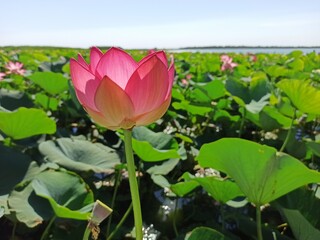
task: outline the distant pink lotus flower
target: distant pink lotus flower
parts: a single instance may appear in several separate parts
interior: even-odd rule
[[[226,55],[222,55],[221,54],[220,59],[222,62],[221,71],[225,71],[229,69],[231,71],[233,71],[233,68],[237,66],[238,66],[238,64],[233,62],[232,63],[233,59],[230,56]]]
[[[70,59],[70,68],[72,81],[79,101],[87,112],[95,122],[111,130],[121,129],[130,129],[135,126],[143,125],[147,125],[162,117],[168,108],[171,100],[171,91],[174,78],[173,60],[168,68],[167,57],[163,51],[154,52],[146,56],[138,63],[126,52],[118,48],[110,48],[104,55],[98,48],[92,47],[90,54],[90,64],[86,63],[82,56],[78,54],[78,60]]]
[[[3,80],[3,77],[7,75],[6,74],[1,72],[0,73],[0,80]]]
[[[192,74],[188,74],[184,77],[186,78],[181,79],[181,82],[183,86],[185,86],[189,85],[189,80],[193,79],[192,78]]]
[[[4,66],[8,71],[5,73],[9,74],[13,74],[24,75],[24,74],[26,71],[27,70],[23,69],[23,64],[19,62],[15,62],[15,63],[11,61],[10,61]]]
[[[190,83],[185,79],[181,79],[181,82],[183,86],[186,86]]]
[[[187,80],[189,80],[193,77],[192,74],[187,74],[186,77]]]
[[[250,59],[252,62],[256,62],[257,60],[257,56],[254,54],[250,53],[248,54]]]

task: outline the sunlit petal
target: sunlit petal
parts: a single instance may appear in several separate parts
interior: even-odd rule
[[[138,65],[130,55],[122,50],[117,48],[110,48],[101,58],[96,68],[96,74],[100,76],[100,78],[107,76],[119,86],[124,90],[129,79],[138,66]]]
[[[106,75],[102,80],[96,91],[95,96],[95,105],[99,112],[111,123],[115,126],[119,126],[120,123],[126,119],[131,119],[133,114],[134,108],[131,100],[124,90],[123,90],[115,83],[109,78]]]
[[[160,59],[155,55],[139,66],[130,79],[125,89],[127,93],[130,97],[134,105],[135,111],[135,115],[139,115],[146,112],[150,111],[162,104],[166,97],[168,90],[169,84],[168,71],[166,67]]]

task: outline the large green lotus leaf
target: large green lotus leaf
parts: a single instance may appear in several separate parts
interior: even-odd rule
[[[305,187],[302,187],[280,198],[274,202],[275,206],[282,212],[283,211],[285,216],[287,219],[292,229],[301,230],[299,234],[307,235],[308,232],[313,232],[316,228],[319,235],[320,221],[319,217],[320,213],[320,199],[315,196],[315,192],[310,190]],[[299,238],[296,234],[298,231],[295,234],[297,239],[306,239],[304,238]],[[312,239],[317,239],[316,237]],[[291,226],[295,225],[296,227]],[[288,212],[288,210],[292,210]]]
[[[235,122],[239,121],[240,117],[239,115],[232,115],[227,111],[223,110],[219,110],[215,112],[214,117],[214,121],[220,121],[226,119],[228,119],[230,121]]]
[[[208,113],[212,111],[212,108],[203,106],[199,106],[190,104],[188,101],[183,101],[181,102],[173,102],[172,105],[174,109],[179,110],[183,109],[184,110],[194,115],[197,115],[204,116]]]
[[[155,148],[160,149],[164,149],[173,148],[178,149],[178,144],[176,140],[171,135],[163,133],[164,132],[157,132],[157,133],[152,131],[146,127],[140,126],[141,127],[137,127],[133,128],[132,133],[133,138],[140,141],[147,141]]]
[[[54,216],[52,209],[50,206],[49,202],[45,199],[39,197],[35,194],[31,184],[25,183],[25,187],[20,187],[11,192],[9,197],[8,202],[10,209],[15,215],[18,221],[24,223],[31,228],[41,224],[44,221],[48,220]]]
[[[89,211],[91,210],[92,205],[94,201],[93,194],[89,187],[81,178],[74,174],[68,172],[50,171],[46,171],[37,176],[32,182],[32,186],[36,194],[37,195],[44,198],[48,200],[56,215],[57,216],[63,218],[67,218],[83,220],[87,220],[90,215]]]
[[[191,236],[186,237],[186,240],[228,240],[232,239],[215,230],[207,227],[198,227],[194,229],[193,230],[190,235]]]
[[[250,93],[249,88],[245,85],[247,84],[238,80],[232,79],[228,79],[225,86],[227,90],[232,96],[234,98],[236,97],[241,99],[245,104],[249,104],[251,101]]]
[[[199,89],[200,88],[195,88],[191,93],[191,98],[193,102],[195,102],[205,104],[209,104],[211,101],[210,97],[208,97],[208,95],[204,92]]]
[[[310,142],[306,142],[306,146],[312,151],[312,153],[319,157],[320,155],[320,144],[319,142],[315,142],[311,141]]]
[[[225,96],[226,92],[225,86],[222,81],[218,80],[214,80],[203,86],[201,87],[209,97],[213,100],[215,100],[224,96]]]
[[[234,138],[225,138],[209,144],[204,144],[201,148],[197,159],[202,167],[210,167],[223,172],[235,180],[242,192],[247,196],[249,201],[259,205],[268,203],[293,190],[306,184],[320,181],[320,173],[309,169],[302,163],[298,160],[288,155],[281,153],[277,153],[277,149],[246,140]]]
[[[290,80],[286,79],[279,82],[277,85],[289,98],[295,107],[301,111],[301,112],[313,114],[320,114],[320,90],[312,86],[310,82],[309,81],[297,80]]]
[[[216,177],[212,176],[200,177],[195,177],[188,173],[184,173],[181,178],[185,180],[184,182],[180,182],[176,184],[171,185],[170,187],[173,192],[179,196],[182,197],[194,190],[196,187],[201,186],[216,200],[220,202],[226,203],[226,202],[235,198],[239,196],[243,196],[244,195],[239,188],[237,184],[227,179],[223,179]]]
[[[183,197],[193,191],[193,190],[199,186],[199,183],[193,180],[189,181],[181,182],[179,182],[170,186],[170,188],[174,193],[180,197]]]
[[[200,186],[199,183],[193,180],[195,177],[191,174],[189,172],[185,172],[179,179],[180,180],[184,180],[183,182],[179,182],[170,186],[171,190],[177,195],[181,197],[183,197],[192,191],[197,187]]]
[[[283,208],[282,211],[283,215],[285,216],[292,231],[296,239],[303,240],[307,240],[320,239],[320,233],[319,229],[316,228],[311,225],[298,210],[292,209],[287,209]]]
[[[180,155],[178,153],[178,145],[175,139],[170,135],[161,132],[157,133],[154,132],[145,127],[137,127],[133,129],[132,136],[133,136],[132,141],[132,146],[134,151],[141,159],[145,161],[150,162],[160,161],[172,158],[180,158]]]
[[[132,138],[132,147],[135,153],[144,161],[149,162],[153,162],[160,161],[172,158],[180,158],[180,156],[177,151],[177,149],[172,149],[160,150],[156,148],[153,147],[149,142],[145,141],[139,141],[134,138]]]
[[[24,178],[28,170],[31,163],[31,160],[29,156],[17,151],[12,148],[6,147],[0,144],[0,196],[3,195],[9,194],[15,186],[17,184],[21,182]]]
[[[39,167],[35,161],[31,161],[29,156],[18,151],[12,148],[7,147],[0,144],[0,196],[3,195],[8,194],[13,190],[15,186],[21,182],[28,181],[32,179],[41,172],[49,168],[52,169],[58,169],[54,164],[43,164]]]
[[[295,59],[300,57],[301,56],[305,54],[300,50],[295,50],[286,55],[289,56],[287,57],[294,58]]]
[[[7,214],[11,213],[10,212],[8,204],[8,196],[10,195],[6,194],[8,195],[4,195],[0,196],[0,219],[3,215]]]
[[[59,103],[58,99],[51,97],[51,98],[46,95],[47,94],[37,93],[35,96],[35,103],[40,105],[45,109],[50,110],[48,109],[55,111],[58,109]]]
[[[262,78],[256,77],[252,79],[252,80],[250,83],[250,88],[249,86],[250,91],[250,95],[252,99],[252,100],[256,101],[260,101],[259,100],[267,95],[270,96],[269,84],[266,77],[265,76]]]
[[[172,98],[175,99],[183,101],[185,100],[185,97],[182,92],[175,88],[173,88],[172,91]]]
[[[161,165],[156,165],[151,167],[146,171],[150,174],[161,175],[165,175],[172,171],[174,167],[178,164],[179,160],[180,159],[169,159],[168,161],[164,161]]]
[[[197,102],[210,102],[213,100],[220,98],[224,96],[226,92],[224,85],[222,82],[223,81],[215,80],[205,84],[197,84],[195,89],[192,91],[191,96],[192,99]]]
[[[296,71],[303,71],[304,67],[304,63],[303,60],[299,59],[295,59],[295,60],[289,63],[288,66]]]
[[[18,111],[12,112],[0,112],[0,130],[10,137],[14,139],[21,139],[41,134],[51,134],[55,133],[56,129],[56,125],[54,120],[50,119],[46,114],[46,113],[41,110],[32,108],[27,109],[22,107],[17,110]]]
[[[261,112],[261,111],[269,102],[269,100],[270,94],[266,94],[266,95],[262,97],[259,101],[255,101],[253,98],[250,102],[250,103],[245,105],[246,109],[252,113],[255,114]]]
[[[68,81],[63,75],[59,73],[49,72],[37,72],[28,77],[28,78],[38,85],[42,88],[49,93],[53,95],[61,93],[67,90],[68,90]]]
[[[257,223],[250,217],[242,215],[244,214],[237,213],[236,211],[232,214],[233,219],[237,222],[237,225],[238,231],[248,237],[244,237],[240,238],[245,240],[250,239],[256,239],[257,233]],[[263,239],[268,240],[294,240],[282,234],[274,228],[267,224],[263,224],[262,227],[262,231]]]
[[[170,184],[168,180],[162,175],[157,175],[153,174],[152,176],[151,174],[151,178],[155,184],[156,184],[162,188],[169,188],[170,186]]]
[[[15,110],[20,107],[31,107],[34,105],[31,99],[29,99],[27,95],[25,93],[15,90],[8,90],[3,88],[1,89],[0,90],[0,105],[6,109],[10,110],[11,111]]]
[[[203,177],[201,178],[194,178],[194,180],[200,184],[214,199],[220,202],[226,203],[226,202],[235,198],[239,196],[243,196],[244,195],[237,184],[229,180],[224,180],[220,178],[214,177]]]
[[[320,239],[320,230],[319,232],[320,225],[320,221],[319,217],[320,213],[320,201],[315,195],[314,191],[311,191],[306,188],[300,188],[282,197],[275,202],[275,206],[277,207],[287,220],[290,227],[296,239]]]
[[[287,128],[289,128],[291,125],[292,119],[285,116],[278,111],[278,109],[272,106],[265,106],[262,112],[260,112],[260,120],[259,120],[264,130],[271,130],[282,127]]]
[[[267,74],[274,78],[276,78],[282,76],[286,76],[286,75],[288,71],[288,69],[282,66],[276,65],[272,65],[274,66],[271,66],[267,68],[265,69],[267,70],[265,70]]]
[[[81,140],[66,138],[61,138],[54,141],[47,141],[40,144],[39,147],[40,152],[47,157],[49,161],[53,162],[70,170],[83,172],[92,171],[98,173],[103,173],[101,172],[109,173],[114,171],[114,167],[120,163],[120,158],[114,149],[110,148],[99,143],[92,143],[86,140]]]

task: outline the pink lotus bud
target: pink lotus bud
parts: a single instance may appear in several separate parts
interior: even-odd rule
[[[124,129],[129,129],[135,126],[147,125],[155,121],[163,116],[170,105],[171,97],[171,91],[174,78],[174,71],[173,60],[168,67],[167,58],[164,52],[160,51],[152,53],[143,58],[140,62],[135,62],[133,58],[126,52],[118,48],[110,48],[104,55],[98,48],[92,47],[90,54],[90,64],[86,63],[82,56],[78,54],[78,60],[70,59],[70,68],[72,81],[79,101],[87,112],[96,123],[109,129],[114,130],[121,128]]]

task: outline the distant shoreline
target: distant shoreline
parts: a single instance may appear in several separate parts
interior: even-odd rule
[[[261,45],[255,46],[247,46],[241,45],[237,46],[233,45],[231,46],[190,46],[186,47],[170,48],[153,48],[154,49],[175,50],[195,50],[216,49],[305,49],[320,48],[320,44],[319,46],[259,46]],[[41,48],[62,49],[87,49],[91,47],[86,48],[78,47],[74,47],[52,46],[39,46],[23,45],[21,46],[0,46],[0,49],[9,48],[36,48],[40,49]],[[122,49],[133,50],[148,50],[153,49],[151,48],[124,48]],[[112,47],[113,46],[97,46],[98,48],[105,49]]]
[[[189,49],[225,49],[223,48],[230,49],[240,49],[238,48],[244,49],[261,48],[266,49],[264,48],[269,48],[273,49],[277,48],[282,49],[286,49],[303,48],[320,48],[320,46],[244,46],[240,45],[238,46],[208,46],[192,47],[188,47],[172,48],[175,49],[182,49],[180,50]]]

